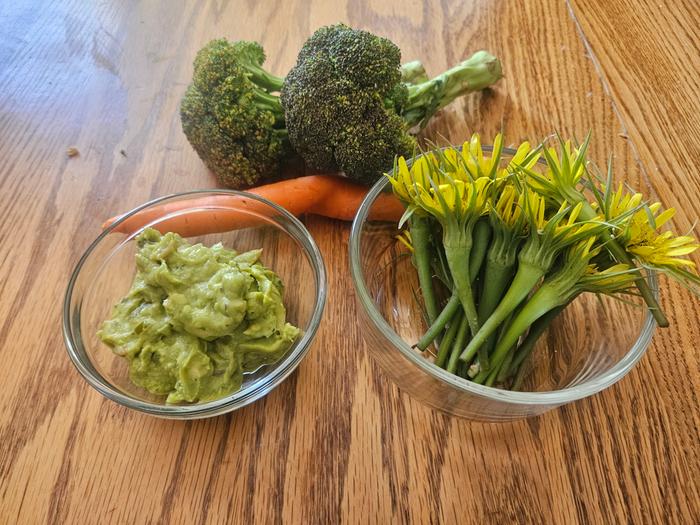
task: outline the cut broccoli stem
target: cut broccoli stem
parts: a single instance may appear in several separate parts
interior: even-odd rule
[[[429,81],[429,78],[421,61],[416,60],[404,64],[400,66],[401,76],[401,81],[406,84],[417,84]]]
[[[436,319],[434,323],[430,326],[428,330],[415,346],[422,351],[423,351],[435,340],[445,327],[460,309],[461,304],[458,296],[454,291],[446,305]]]
[[[440,342],[435,364],[441,368],[445,368],[445,363],[449,355],[452,348],[452,344],[454,340],[463,317],[462,312],[458,309],[456,309],[456,313],[453,317],[443,339]]]
[[[438,315],[437,304],[433,286],[430,253],[430,226],[428,218],[414,213],[410,220],[410,226],[411,238],[414,251],[413,255],[419,279],[419,282],[429,323],[432,325],[435,321]]]
[[[402,116],[410,127],[420,124],[422,128],[435,112],[447,105],[455,99],[469,92],[483,89],[494,83],[502,77],[501,64],[497,58],[485,51],[478,51],[468,59],[430,80],[419,84],[408,85],[408,100],[404,107]]]

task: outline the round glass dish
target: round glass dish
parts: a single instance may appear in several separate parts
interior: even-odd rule
[[[190,419],[214,416],[238,409],[264,396],[284,380],[298,365],[307,352],[319,326],[326,299],[326,273],[321,255],[314,241],[302,223],[281,207],[252,194],[226,190],[181,193],[153,200],[124,215],[100,234],[80,259],[70,279],[64,300],[63,323],[64,340],[71,360],[88,383],[106,397],[127,407],[160,417]],[[132,384],[129,379],[127,360],[114,354],[96,335],[101,323],[111,315],[111,308],[129,291],[135,272],[134,256],[136,251],[135,237],[143,228],[143,220],[137,221],[141,227],[132,232],[134,219],[145,218],[149,225],[169,232],[168,221],[176,217],[180,224],[185,220],[191,224],[206,224],[200,220],[205,213],[209,225],[213,219],[222,232],[205,234],[193,228],[186,232],[177,231],[191,243],[201,242],[209,247],[217,242],[241,252],[258,248],[263,248],[262,262],[278,274],[285,286],[284,300],[287,311],[287,320],[303,330],[303,334],[281,360],[244,376],[244,383],[239,391],[217,400],[198,404],[166,405],[163,396],[156,396]],[[234,226],[225,220],[234,216]]]
[[[376,199],[382,192],[391,192],[387,178],[382,178],[371,189],[361,206],[353,223],[349,243],[351,273],[362,318],[361,329],[371,354],[387,375],[401,388],[417,399],[433,407],[454,415],[472,419],[497,422],[534,416],[556,407],[594,394],[610,386],[626,375],[644,354],[651,340],[656,324],[646,308],[607,297],[597,297],[592,294],[583,294],[560,314],[541,338],[528,361],[529,372],[522,391],[510,391],[479,385],[446,372],[410,346],[422,336],[426,328],[415,292],[419,287],[416,272],[406,251],[396,240],[397,224],[367,220]],[[505,164],[515,151],[505,149],[503,160]],[[656,277],[652,274],[648,277],[652,289],[656,290]]]

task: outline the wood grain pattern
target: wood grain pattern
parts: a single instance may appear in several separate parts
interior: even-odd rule
[[[0,232],[0,350],[4,364],[0,392],[0,521],[11,523],[244,523],[457,523],[700,523],[700,365],[697,350],[700,303],[676,286],[667,287],[664,305],[674,326],[656,335],[647,356],[627,378],[602,394],[529,421],[493,426],[454,419],[416,403],[389,383],[365,353],[350,286],[346,253],[349,225],[312,217],[306,219],[329,268],[329,296],[324,322],[312,350],[295,374],[268,397],[232,415],[184,424],[134,414],[102,398],[82,381],[66,357],[60,333],[61,302],[68,275],[104,218],[162,194],[215,185],[181,133],[177,107],[191,74],[191,61],[198,47],[218,36],[262,41],[272,70],[283,74],[293,63],[297,49],[316,27],[340,20],[388,36],[402,48],[406,60],[420,57],[433,74],[477,49],[486,48],[502,58],[506,78],[492,91],[453,104],[427,131],[457,142],[475,129],[487,136],[502,128],[510,142],[540,138],[554,131],[580,137],[593,129],[592,155],[602,163],[612,151],[618,171],[631,184],[679,207],[678,229],[689,229],[699,214],[700,180],[694,160],[699,158],[697,104],[700,97],[698,11],[692,0],[663,7],[649,0],[563,3],[472,0],[467,2],[368,1],[103,2],[90,7],[76,0],[20,1],[0,4]],[[67,147],[78,147],[78,157],[67,158]]]

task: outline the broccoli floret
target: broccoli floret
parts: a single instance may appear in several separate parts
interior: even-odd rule
[[[284,120],[284,116],[277,92],[281,89],[283,80],[267,72],[261,67],[265,59],[264,51],[258,43],[242,41],[231,43],[224,39],[217,39],[210,42],[198,52],[194,62],[193,80],[182,100],[180,110],[183,131],[191,144],[207,166],[224,185],[238,189],[252,186],[262,178],[276,173],[282,157],[290,151]]]
[[[401,55],[399,48],[389,40],[365,31],[355,30],[343,24],[318,29],[304,45],[299,54],[296,64],[288,74],[281,91],[281,99],[291,144],[311,168],[327,170],[342,170],[350,177],[366,183],[373,183],[382,172],[390,167],[396,155],[411,155],[416,147],[416,140],[409,131],[416,126],[422,127],[437,110],[466,92],[482,88],[496,81],[501,75],[499,61],[484,51],[432,80],[427,80],[421,63],[409,63],[402,69],[400,65]]]

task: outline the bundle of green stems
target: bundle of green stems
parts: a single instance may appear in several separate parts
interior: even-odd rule
[[[483,148],[477,133],[464,146],[435,149],[414,158],[411,165],[399,157],[389,178],[395,193],[407,207],[399,226],[404,229],[399,239],[410,249],[417,272],[428,329],[414,347],[433,356],[435,365],[476,383],[514,389],[521,389],[527,368],[526,364],[539,338],[562,310],[583,293],[640,296],[660,326],[669,325],[646,281],[645,272],[652,268],[697,289],[700,283],[694,264],[687,256],[700,246],[692,236],[679,236],[661,227],[673,217],[674,209],[662,210],[660,203],[649,204],[642,196],[614,183],[611,164],[605,175],[595,174],[586,157],[590,135],[579,148],[559,139],[557,148],[543,144],[533,147],[526,141],[505,159],[502,135],[495,136],[492,148]]]

